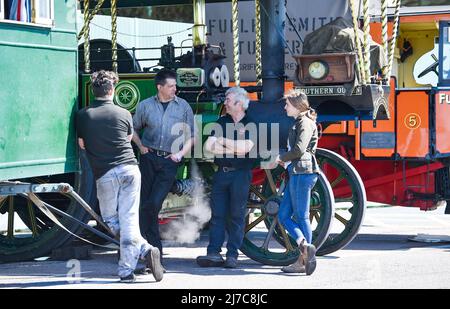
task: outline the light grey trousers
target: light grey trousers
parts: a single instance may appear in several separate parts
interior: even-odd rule
[[[97,191],[101,214],[104,221],[116,235],[120,235],[120,257],[118,265],[118,273],[119,277],[125,277],[131,274],[135,269],[139,258],[143,258],[152,247],[141,235],[139,227],[139,208],[140,198],[141,176],[139,169],[137,165],[124,164],[113,168],[96,181]]]

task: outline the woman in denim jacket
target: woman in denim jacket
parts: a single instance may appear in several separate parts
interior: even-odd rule
[[[285,96],[286,102],[285,109],[289,117],[295,118],[295,122],[289,132],[288,143],[288,152],[282,154],[277,157],[277,163],[286,166],[289,173],[289,179],[280,208],[278,216],[281,223],[292,237],[295,238],[300,250],[300,255],[298,260],[294,263],[288,266],[282,268],[282,272],[312,274],[316,268],[315,247],[312,243],[312,231],[309,219],[310,198],[311,190],[314,186],[318,178],[319,168],[315,156],[318,140],[318,133],[316,123],[317,114],[309,105],[307,97],[304,93],[293,90]]]

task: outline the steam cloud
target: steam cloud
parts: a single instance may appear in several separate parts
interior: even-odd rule
[[[183,218],[178,219],[171,221],[165,230],[162,235],[163,238],[184,244],[193,244],[200,236],[201,230],[211,217],[211,211],[206,193],[205,192],[204,182],[202,180],[202,176],[197,165],[194,160],[191,160],[191,179],[194,180],[194,188],[192,194],[192,200],[191,205],[185,210]]]

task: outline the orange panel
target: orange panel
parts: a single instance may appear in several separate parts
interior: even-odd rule
[[[363,142],[361,146],[361,153],[367,157],[391,157],[395,151],[395,79],[391,78],[390,88],[391,90],[389,98],[389,107],[390,119],[386,120],[380,120],[376,121],[376,127],[373,126],[373,121],[362,121],[361,131]],[[393,139],[390,142],[389,139]]]
[[[429,152],[429,107],[429,96],[425,91],[421,91],[400,91],[397,97],[397,152],[402,157],[413,157],[424,158]]]
[[[286,81],[285,84],[284,91],[286,92],[294,88],[294,83],[291,81]],[[250,86],[256,86],[256,82],[241,82],[240,85],[241,87]],[[249,93],[249,96],[250,100],[254,100],[254,101],[258,100],[257,93]],[[235,83],[234,82],[230,82],[230,87],[234,87],[235,85]]]
[[[356,135],[356,130],[355,121],[349,121],[347,122],[348,124],[348,135],[352,136]]]
[[[404,16],[400,17],[400,23],[408,23],[427,22],[437,22],[441,20],[447,19],[449,18],[449,14],[439,14],[433,15],[435,14],[432,14],[428,15],[424,15],[408,16]]]
[[[347,126],[345,121],[341,121],[340,123],[336,124],[332,124],[328,126],[327,127],[323,132],[325,134],[345,134],[347,130]]]
[[[450,111],[450,91],[442,91],[437,93],[435,98],[436,110],[436,150],[442,154],[446,153],[450,153],[450,123],[449,119]]]
[[[379,44],[382,44],[382,24],[378,22],[375,22],[370,24],[370,34],[373,40]],[[388,22],[388,36],[391,37],[393,28],[393,24],[392,22]]]

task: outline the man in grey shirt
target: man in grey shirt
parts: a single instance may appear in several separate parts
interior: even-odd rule
[[[168,70],[161,70],[155,77],[155,82],[158,94],[139,103],[133,117],[134,131],[133,140],[138,147],[141,155],[139,164],[142,176],[140,215],[140,227],[142,235],[152,245],[159,248],[162,255],[162,244],[160,238],[158,216],[163,203],[174,183],[178,167],[183,157],[189,153],[195,141],[194,124],[194,117],[192,109],[186,101],[176,96],[176,74]],[[142,136],[138,135],[142,130]]]
[[[118,80],[117,74],[103,70],[92,74],[92,91],[97,99],[89,106],[79,111],[77,115],[77,130],[79,147],[85,150],[96,180],[97,194],[102,218],[114,233],[120,237],[120,255],[118,273],[122,282],[135,282],[134,272],[139,258],[146,260],[147,266],[151,268],[153,275],[158,282],[163,279],[163,268],[160,262],[160,252],[158,248],[150,245],[140,234],[139,225],[139,208],[141,177],[131,145],[133,130],[131,114],[126,110],[113,104],[114,88]]]

